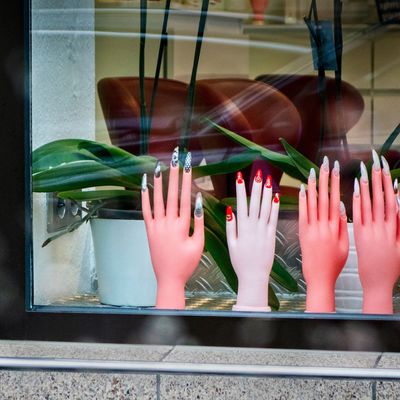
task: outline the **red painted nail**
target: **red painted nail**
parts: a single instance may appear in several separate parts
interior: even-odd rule
[[[266,179],[265,186],[267,188],[272,188],[272,178],[269,174]]]
[[[242,184],[244,182],[243,179],[242,173],[240,172],[241,171],[237,172],[237,182],[238,184]]]
[[[254,179],[255,179],[255,182],[260,183],[262,182],[262,173],[261,169],[258,169]]]
[[[232,208],[231,206],[227,206],[226,211],[226,219],[227,221],[231,221],[233,219]]]
[[[275,193],[274,200],[275,203],[279,203],[280,195],[280,193]]]

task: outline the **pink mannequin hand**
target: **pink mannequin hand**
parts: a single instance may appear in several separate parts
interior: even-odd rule
[[[146,175],[143,176],[142,187],[142,207],[149,243],[151,258],[157,281],[157,289],[156,308],[169,309],[185,309],[185,284],[198,266],[204,245],[204,224],[201,193],[197,193],[194,216],[194,234],[189,237],[191,206],[191,154],[187,154],[184,167],[179,211],[178,206],[179,168],[178,159],[178,147],[173,154],[170,169],[167,205],[166,211],[164,205],[162,186],[162,178],[159,163],[157,163],[154,176],[154,217],[152,216]]]
[[[340,202],[340,167],[337,160],[331,173],[330,188],[330,196],[328,188],[329,184],[329,159],[325,157],[320,170],[318,196],[317,195],[315,170],[311,169],[308,181],[308,196],[302,184],[299,196],[299,233],[302,256],[303,275],[307,284],[306,305],[306,312],[335,312],[335,297],[334,293],[336,280],[343,268],[348,255],[349,245],[347,227],[347,219],[344,204]]]
[[[227,239],[231,261],[239,280],[237,302],[232,310],[239,311],[270,311],[268,304],[268,289],[269,275],[271,271],[275,253],[275,239],[279,208],[279,194],[276,193],[271,205],[272,195],[272,181],[269,175],[263,189],[262,174],[259,169],[253,183],[249,212],[247,204],[246,190],[242,175],[238,171],[236,183],[237,203],[237,223],[231,207],[227,207],[227,220],[226,225]],[[262,192],[262,204],[260,209],[261,193]]]
[[[390,172],[387,161],[382,156],[383,174],[381,170],[378,154],[373,150],[374,163],[372,169],[372,190],[373,198],[371,203],[367,171],[365,165],[361,162],[361,175],[360,184],[356,178],[353,199],[353,213],[355,241],[358,258],[358,267],[360,279],[363,289],[363,313],[393,314],[392,290],[400,274],[400,223],[395,194],[393,190]]]

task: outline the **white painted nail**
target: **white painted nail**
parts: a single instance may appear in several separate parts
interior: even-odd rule
[[[147,189],[147,175],[145,172],[142,177],[141,187],[142,191],[146,191]]]
[[[199,191],[196,196],[195,207],[195,214],[197,217],[201,217],[203,213],[203,206],[202,195]]]
[[[372,150],[373,164],[376,171],[379,171],[380,169],[380,164],[379,157],[377,153],[373,148]]]
[[[173,152],[171,160],[171,164],[174,168],[175,167],[178,165],[179,159],[179,146],[176,146]]]
[[[383,169],[383,171],[385,175],[389,175],[390,174],[390,170],[389,165],[387,161],[384,156],[381,156],[382,163]]]
[[[354,194],[357,198],[360,194],[360,188],[359,183],[357,178],[355,178],[354,185]]]
[[[340,215],[342,216],[346,215],[346,209],[344,204],[343,201],[340,201]]]
[[[160,176],[161,172],[161,165],[160,161],[157,161],[154,172],[155,177],[158,178]]]
[[[337,174],[337,177],[340,173],[340,166],[339,161],[335,160],[334,163],[334,167],[333,169],[336,176]]]
[[[310,180],[315,181],[316,181],[316,173],[314,168],[312,168],[311,167],[309,176]]]
[[[360,165],[361,177],[361,178],[364,182],[368,182],[368,175],[366,167],[364,163],[364,162],[361,161]]]
[[[399,193],[398,192],[398,180],[397,177],[394,181],[393,186],[395,194]]]
[[[329,172],[329,160],[327,156],[325,155],[323,159],[323,167],[325,171]]]
[[[301,196],[305,196],[305,188],[304,184],[301,184],[300,189],[300,194]]]

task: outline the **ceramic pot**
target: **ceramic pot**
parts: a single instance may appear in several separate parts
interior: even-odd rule
[[[354,238],[354,232],[353,223],[348,223],[349,245],[349,256],[343,269],[337,280],[335,289],[336,309],[337,312],[357,313],[362,313],[362,308],[363,292],[358,272],[358,262]]]
[[[144,307],[155,306],[156,296],[156,280],[152,266],[145,225],[140,212],[117,210],[106,210],[102,209],[97,218],[91,219],[91,224],[98,281],[98,287],[100,302],[104,304],[119,306]]]
[[[264,14],[269,2],[269,0],[251,0],[251,5],[253,13],[253,24],[256,25],[263,25],[264,23]]]

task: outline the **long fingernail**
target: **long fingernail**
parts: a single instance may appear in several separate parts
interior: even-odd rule
[[[344,204],[343,201],[340,201],[340,215],[342,216],[346,215],[346,209]]]
[[[372,149],[373,165],[376,171],[379,171],[380,169],[380,164],[379,157],[377,153],[374,149]]]
[[[340,172],[340,166],[339,161],[335,160],[334,162],[334,166],[333,170],[335,175],[338,176],[339,176]]]
[[[237,182],[238,184],[242,184],[244,182],[243,179],[242,173],[240,172],[241,171],[237,172]]]
[[[325,155],[323,159],[323,167],[325,171],[329,172],[329,160],[327,156]]]
[[[160,161],[157,161],[154,172],[154,176],[157,178],[159,178],[161,173],[161,165]]]
[[[304,184],[301,184],[300,189],[300,194],[301,196],[305,196],[305,188]]]
[[[254,182],[261,183],[262,181],[262,173],[261,169],[258,169],[254,179],[256,181]]]
[[[359,183],[357,178],[355,178],[354,185],[354,196],[359,197],[360,193],[360,188]]]
[[[145,172],[142,177],[141,188],[144,193],[147,189],[147,175]]]
[[[309,179],[312,181],[316,181],[316,173],[314,168],[311,168],[310,170]]]
[[[226,221],[232,221],[233,217],[232,211],[232,207],[231,206],[227,206],[226,211]]]
[[[280,197],[280,193],[275,193],[274,200],[272,200],[276,203],[279,203]]]
[[[385,157],[383,156],[381,156],[382,163],[383,169],[383,171],[385,175],[389,175],[390,173],[390,168],[388,163]]]
[[[398,192],[398,180],[397,177],[394,181],[393,185],[394,191],[397,196]]]
[[[203,213],[203,205],[202,196],[200,192],[198,192],[196,196],[195,207],[195,214],[197,217],[201,217]]]
[[[191,156],[191,152],[188,152],[185,159],[184,165],[184,169],[186,173],[190,172],[191,168],[191,162],[192,158]]]
[[[266,179],[265,186],[265,187],[269,189],[270,188],[272,188],[272,179],[271,175],[268,175]]]
[[[178,165],[179,157],[179,148],[177,145],[174,150],[172,154],[171,163],[172,167],[176,167]]]
[[[366,167],[364,163],[364,162],[361,161],[360,164],[361,179],[365,182],[368,182],[368,175]]]

